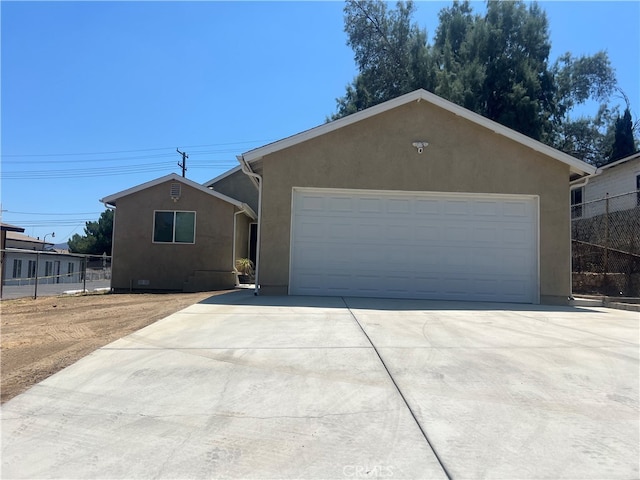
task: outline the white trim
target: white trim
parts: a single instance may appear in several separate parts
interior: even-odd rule
[[[441,196],[450,196],[455,195],[463,198],[468,197],[482,197],[502,199],[519,199],[528,198],[530,199],[539,198],[539,195],[529,194],[486,193],[484,192],[466,192],[444,191],[423,191],[401,190],[363,189],[337,188],[307,187],[297,187],[293,186],[291,191],[298,191],[324,193],[349,194],[357,194],[362,193],[386,196],[403,195],[411,195],[416,197]]]
[[[296,192],[309,193],[355,195],[362,193],[383,196],[408,195],[414,197],[423,197],[427,198],[456,196],[462,198],[483,198],[505,200],[520,200],[524,199],[533,200],[535,210],[534,215],[535,256],[534,275],[532,297],[532,304],[540,304],[541,292],[541,277],[540,224],[540,195],[522,194],[515,194],[460,192],[418,191],[394,190],[359,189],[307,187],[297,187],[293,186],[291,192],[290,232],[289,245],[289,264],[287,294],[292,296],[293,253],[294,239],[294,218],[296,210],[295,206]],[[569,243],[572,238],[569,234]]]
[[[153,213],[152,240],[152,244],[165,245],[193,245],[196,243],[197,211],[179,210],[154,210]],[[176,226],[176,213],[193,213],[194,217],[193,228],[193,242],[175,242]],[[172,241],[170,242],[155,241],[155,235],[156,213],[160,212],[173,213]]]
[[[598,170],[604,170],[609,168],[614,167],[627,162],[640,158],[640,152],[637,152],[627,157],[625,157],[612,163],[607,164],[600,167],[599,168]]]
[[[255,267],[254,272],[255,281],[254,290],[254,295],[259,295],[260,285],[260,264],[261,242],[262,216],[263,181],[262,176],[252,171],[251,167],[242,156],[236,156],[241,166],[243,173],[249,177],[253,183],[257,185],[258,191],[257,239]],[[255,216],[253,220],[257,220]]]
[[[256,161],[267,155],[312,139],[382,113],[414,101],[418,102],[425,101],[459,116],[541,153],[564,163],[568,165],[573,173],[582,175],[596,173],[596,168],[580,160],[533,139],[469,110],[459,106],[423,89],[415,91],[331,122],[249,151],[243,154],[244,159],[249,163]]]
[[[116,202],[119,198],[136,193],[160,184],[171,181],[175,181],[180,182],[195,189],[213,196],[242,209],[244,204],[232,198],[210,189],[191,180],[182,177],[174,173],[158,178],[117,193],[107,196],[100,200],[100,202],[114,206],[116,206]]]
[[[153,180],[103,198],[98,200],[106,206],[116,207],[117,200],[125,196],[133,194],[169,181],[178,181],[199,191],[207,194],[231,204],[237,207],[250,217],[255,220],[257,216],[253,209],[246,204],[225,195],[188,179],[182,177],[174,173]]]
[[[536,269],[535,274],[536,276],[535,281],[534,304],[540,304],[541,294],[541,252],[540,247],[541,243],[540,234],[540,195],[534,195],[535,211],[536,244]],[[569,250],[569,257],[571,261],[571,247]],[[571,236],[569,231],[569,240],[571,243]],[[571,282],[571,274],[568,276],[570,277],[569,281]]]
[[[295,201],[296,197],[295,193],[299,191],[303,192],[307,191],[312,192],[318,192],[331,190],[335,189],[310,188],[306,187],[297,187],[293,186],[291,190],[290,209],[290,218],[289,255],[288,278],[287,291],[287,295],[291,296],[293,267],[293,255],[295,238],[294,237],[294,221],[296,209]]]

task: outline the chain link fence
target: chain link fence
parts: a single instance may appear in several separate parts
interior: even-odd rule
[[[613,196],[572,206],[572,274],[574,294],[591,294],[626,297],[640,297],[640,190],[621,195]]]
[[[8,248],[1,251],[2,257],[2,281],[1,296],[2,300],[27,297],[54,296],[69,293],[76,293],[106,291],[111,290],[111,257],[104,255],[100,256],[63,253],[52,251],[34,251],[19,249]]]

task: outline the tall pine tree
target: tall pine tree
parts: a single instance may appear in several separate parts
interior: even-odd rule
[[[630,155],[636,152],[636,143],[633,134],[633,126],[631,114],[629,108],[626,108],[622,117],[618,116],[615,122],[614,141],[611,154],[608,161],[612,162]]]

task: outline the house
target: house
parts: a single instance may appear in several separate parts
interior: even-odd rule
[[[598,168],[595,173],[583,179],[579,179],[571,182],[571,217],[575,219],[580,218],[589,218],[604,214],[606,210],[610,212],[630,210],[640,205],[640,151],[631,155]],[[603,200],[609,198],[608,203]]]
[[[258,185],[255,179],[244,174],[240,165],[204,183],[204,186],[218,192],[247,204],[255,212],[259,211],[258,198]],[[246,257],[250,259],[255,266],[257,258],[257,220],[249,223],[249,230],[248,249]]]
[[[8,230],[4,235],[6,240],[3,261],[2,282],[3,286],[10,286],[33,285],[37,278],[38,284],[51,284],[74,283],[80,282],[83,269],[83,257],[53,250],[53,243],[25,235],[22,228],[18,230]]]
[[[239,155],[240,169],[259,185],[258,259],[256,289],[267,294],[355,296],[566,304],[571,292],[570,200],[569,181],[595,172],[596,168],[421,89],[368,109]]]
[[[236,285],[235,260],[248,256],[249,224],[258,218],[250,206],[210,188],[174,174],[171,174],[106,197],[101,200],[107,207],[115,207],[112,260],[112,290],[117,291],[203,291],[232,288]]]
[[[21,227],[16,226],[2,222],[0,222],[0,299],[2,296],[2,292],[5,276],[5,262],[6,251],[5,253],[7,234],[10,232],[18,232],[22,233],[25,229]]]
[[[38,238],[31,237],[20,232],[7,232],[6,239],[6,248],[16,248],[28,250],[41,251],[50,250],[54,247],[54,242],[47,242]]]
[[[640,296],[640,151],[624,158],[599,167],[591,176],[571,182],[571,221],[573,256],[573,288],[576,293],[634,297]]]

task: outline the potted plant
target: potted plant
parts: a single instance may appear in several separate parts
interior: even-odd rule
[[[238,280],[240,284],[247,283],[252,283],[254,280],[254,263],[250,259],[246,258],[241,258],[236,260],[236,270],[238,274]]]

